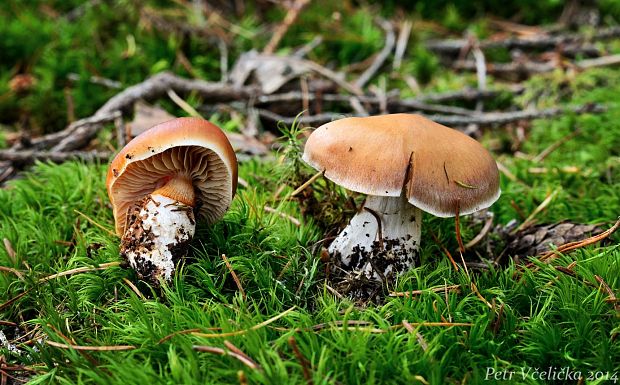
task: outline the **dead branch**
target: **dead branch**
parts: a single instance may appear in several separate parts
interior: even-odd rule
[[[313,49],[320,45],[323,41],[323,37],[321,35],[317,35],[319,36],[316,36],[309,42],[303,46],[299,48],[294,52],[293,52],[292,56],[296,58],[303,58],[309,54]]]
[[[423,101],[423,97],[417,98],[399,99],[398,92],[389,92],[386,96],[386,102],[388,110],[393,111],[400,111],[408,109],[449,114],[464,115],[473,115],[477,112],[465,108],[441,105],[437,104],[431,104]],[[273,103],[292,102],[300,102],[304,96],[302,92],[295,91],[290,92],[270,95],[264,95],[257,98],[256,105],[261,105]],[[340,94],[323,94],[319,96],[315,94],[311,93],[305,96],[311,101],[319,99],[328,102],[336,102],[346,104],[351,104],[351,96]],[[354,98],[360,102],[369,105],[377,106],[383,102],[381,97],[374,95],[364,95]]]
[[[102,125],[119,118],[121,111],[129,108],[140,99],[152,99],[162,96],[169,90],[184,94],[194,92],[202,96],[207,101],[223,102],[237,100],[246,100],[257,97],[258,102],[263,103],[300,99],[304,96],[299,92],[271,95],[260,95],[259,88],[252,86],[236,86],[220,83],[213,83],[195,79],[186,79],[167,72],[163,72],[147,79],[143,82],[129,87],[112,98],[106,103],[92,116],[74,122],[61,131],[30,140],[25,143],[19,143],[12,147],[12,151],[27,149],[38,150],[52,149],[55,153],[75,150],[83,147],[94,137]],[[519,86],[503,90],[491,90],[481,91],[470,89],[447,93],[423,95],[417,98],[398,101],[392,93],[388,94],[388,109],[407,108],[452,114],[471,115],[469,110],[456,107],[428,105],[424,102],[438,103],[456,100],[475,100],[495,97],[502,92],[521,93],[524,87]],[[312,67],[318,73],[340,83],[346,89],[358,94],[361,102],[366,103],[378,104],[382,101],[376,96],[359,94],[359,88],[345,82],[334,73],[317,65]],[[350,102],[350,95],[322,95],[323,100]],[[325,122],[333,119],[333,114],[308,118],[312,122]],[[278,121],[279,115],[271,116],[271,120]],[[12,153],[4,156],[14,156],[20,158],[19,154]],[[309,98],[316,98],[311,93]],[[60,156],[55,158],[61,160]]]
[[[65,344],[47,340],[45,342],[49,345],[55,347],[65,349],[72,349],[80,351],[120,351],[133,350],[137,348],[132,345],[124,345],[102,346],[86,346],[71,344]]]
[[[552,62],[517,61],[508,63],[488,63],[488,73],[500,76],[513,75],[522,75],[527,76],[535,74],[545,73],[553,71],[562,67],[556,63]],[[620,65],[620,55],[610,55],[591,59],[586,59],[566,65],[566,67],[580,70],[584,70],[592,68]],[[472,61],[455,61],[452,66],[456,69],[468,71],[476,71],[476,63]]]
[[[401,24],[398,38],[395,51],[395,55],[393,63],[393,69],[396,70],[400,69],[403,57],[406,50],[413,25],[411,21],[407,20]]]
[[[112,154],[106,151],[70,151],[66,152],[50,151],[24,150],[0,150],[0,160],[9,161],[16,165],[25,165],[33,163],[35,161],[51,161],[55,163],[60,163],[69,160],[81,160],[89,162],[96,161],[100,161],[104,162],[109,160]]]
[[[620,37],[620,27],[609,27],[611,28],[600,29],[590,37],[580,33],[568,33],[553,35],[542,35],[532,38],[511,38],[500,40],[487,40],[480,43],[482,49],[502,48],[509,49],[552,49],[556,47],[580,44],[590,41],[597,41],[610,39]],[[449,40],[436,40],[428,42],[425,46],[431,50],[443,54],[457,56],[468,44],[468,39],[451,39]]]
[[[68,137],[74,132],[85,126],[92,126],[98,128],[104,124],[112,121],[121,115],[117,110],[116,112],[107,114],[96,115],[75,121],[68,126],[64,130],[46,135],[38,138],[31,139],[24,141],[27,143],[19,142],[13,146],[11,150],[20,150],[26,148],[34,150],[43,150],[56,145]]]
[[[517,95],[522,93],[525,89],[525,87],[521,85],[515,85],[502,89],[496,89],[480,90],[471,88],[467,88],[457,91],[423,95],[417,98],[416,99],[430,103],[443,103],[455,101],[476,101],[482,99],[492,99],[504,93],[509,93]]]
[[[615,55],[603,56],[598,58],[586,59],[579,61],[576,65],[579,69],[583,70],[591,68],[609,66],[616,65],[620,64],[620,53]]]
[[[528,120],[552,117],[567,113],[583,114],[584,113],[600,113],[605,111],[604,106],[593,104],[586,104],[577,106],[552,108],[540,110],[531,110],[508,112],[490,112],[472,116],[458,116],[434,115],[426,116],[430,119],[442,124],[450,126],[460,126],[469,124],[490,125],[500,125],[521,120]]]
[[[548,62],[543,63],[530,61],[502,63],[487,63],[487,73],[495,75],[511,75],[515,74],[528,76],[534,74],[550,72],[558,68],[559,68],[556,64]],[[455,69],[469,71],[477,71],[477,66],[474,61],[457,61],[452,64]]]
[[[444,115],[424,115],[428,118],[438,123],[450,126],[465,126],[471,124],[475,124],[484,126],[497,125],[501,125],[520,120],[527,120],[553,117],[566,113],[574,113],[578,114],[587,113],[599,113],[605,111],[604,107],[600,105],[590,104],[571,107],[560,107],[541,110],[532,110],[508,112],[492,112],[475,114],[468,116]],[[281,121],[285,124],[292,124],[296,119],[301,123],[308,125],[320,125],[340,118],[359,115],[332,112],[328,112],[314,115],[298,117],[285,117],[267,110],[261,109],[257,109],[259,116],[269,120],[277,122]]]
[[[156,98],[165,94],[169,89],[179,93],[196,92],[208,101],[228,101],[238,99],[247,99],[258,93],[257,89],[251,86],[237,87],[228,84],[214,83],[196,79],[186,79],[167,72],[162,72],[147,79],[143,82],[129,87],[113,97],[100,108],[96,112],[93,116],[75,122],[62,131],[44,136],[32,142],[33,146],[39,149],[52,147],[52,151],[58,152],[79,149],[89,142],[96,134],[100,128],[102,123],[112,121],[117,117],[119,112],[130,107],[139,100]]]
[[[488,99],[492,99],[504,93],[517,95],[522,93],[525,88],[521,85],[512,85],[511,87],[482,90],[471,88],[465,88],[461,90],[439,93],[431,93],[419,96],[415,98],[398,100],[399,91],[395,90],[387,93],[388,103],[400,103],[406,106],[409,103],[430,103],[437,104],[458,101],[474,101]],[[282,102],[301,101],[303,96],[301,92],[297,91],[290,92],[258,96],[256,100],[256,104],[264,104]],[[342,102],[348,103],[350,99],[350,95],[334,94],[322,94],[319,99],[323,101]],[[376,95],[358,95],[357,97],[362,103],[378,104],[380,101]],[[314,101],[318,97],[313,94],[308,94],[309,99]],[[449,106],[437,106],[440,108]]]
[[[284,19],[280,25],[278,25],[266,47],[264,48],[263,53],[266,54],[272,54],[283,37],[298,17],[300,13],[310,2],[310,0],[297,0],[291,4]]]
[[[377,22],[385,31],[386,35],[384,47],[379,53],[373,62],[356,81],[354,85],[361,89],[364,87],[381,67],[394,48],[396,39],[393,24],[386,20],[379,19]]]

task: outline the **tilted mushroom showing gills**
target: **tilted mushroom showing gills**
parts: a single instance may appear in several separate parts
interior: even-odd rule
[[[196,118],[178,118],[155,126],[141,134],[125,146],[112,162],[107,172],[107,189],[113,208],[117,234],[122,236],[120,254],[141,278],[158,285],[159,279],[170,280],[173,275],[176,262],[186,255],[189,244],[195,233],[196,220],[204,219],[211,224],[221,218],[227,210],[236,191],[237,177],[237,162],[235,154],[226,136],[219,128],[205,120]]]
[[[358,118],[347,118],[324,124],[311,134],[305,146],[303,160],[316,169],[324,172],[325,177],[348,189],[368,195],[363,207],[332,243],[328,250],[333,258],[339,259],[344,270],[363,273],[367,278],[379,280],[405,272],[417,262],[421,231],[421,210],[440,217],[468,214],[489,207],[500,196],[498,168],[492,157],[481,144],[464,134],[417,115],[405,114],[386,115]]]

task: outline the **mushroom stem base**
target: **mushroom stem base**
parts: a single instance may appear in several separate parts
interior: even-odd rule
[[[328,250],[331,256],[339,260],[340,268],[371,280],[382,281],[394,278],[410,269],[418,260],[418,251],[421,233],[421,211],[408,203],[405,197],[388,197],[368,196],[363,208],[353,217],[347,226],[332,243]]]
[[[128,216],[128,224],[121,241],[120,254],[137,273],[140,278],[146,280],[155,285],[159,285],[160,279],[170,281],[173,276],[176,262],[187,254],[189,244],[195,233],[195,221],[192,207],[183,204],[173,199],[157,194],[152,194],[145,198]]]

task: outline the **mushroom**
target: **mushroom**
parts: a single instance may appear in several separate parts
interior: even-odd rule
[[[109,197],[113,207],[116,232],[121,238],[120,255],[137,273],[139,277],[158,286],[160,278],[168,281],[172,278],[176,262],[187,254],[189,244],[195,233],[196,219],[203,219],[210,224],[221,218],[227,210],[236,191],[237,177],[237,162],[235,154],[225,134],[216,126],[202,119],[194,118],[178,118],[157,125],[137,136],[120,151],[109,166],[106,183]]]
[[[316,129],[309,137],[304,149],[303,160],[333,182],[346,188],[367,195],[363,208],[356,214],[328,248],[330,254],[345,270],[364,274],[366,278],[378,281],[401,274],[417,263],[421,233],[421,210],[439,217],[449,217],[468,214],[489,207],[500,196],[498,167],[488,151],[477,141],[460,132],[436,123],[419,115],[407,114],[388,115],[342,119],[328,123]]]

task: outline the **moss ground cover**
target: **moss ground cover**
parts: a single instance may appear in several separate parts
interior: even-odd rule
[[[118,238],[112,233],[113,220],[104,185],[106,165],[69,162],[59,165],[40,163],[0,190],[0,235],[10,247],[0,247],[0,330],[18,351],[0,345],[0,355],[7,364],[26,365],[30,371],[9,373],[26,376],[33,383],[140,383],[379,384],[487,383],[500,379],[506,383],[546,384],[553,373],[560,382],[576,383],[576,371],[589,383],[603,384],[620,382],[620,326],[617,302],[610,302],[602,280],[618,295],[620,288],[620,237],[614,234],[606,243],[589,246],[560,256],[551,263],[524,269],[507,260],[502,267],[466,272],[454,270],[438,244],[457,251],[453,221],[424,216],[421,264],[389,287],[394,292],[422,290],[414,297],[389,297],[379,303],[360,306],[333,293],[325,282],[325,268],[317,246],[328,230],[352,212],[346,203],[350,194],[319,178],[303,198],[283,199],[313,173],[300,162],[296,128],[283,128],[282,150],[267,160],[251,159],[240,163],[239,173],[245,181],[224,220],[211,227],[199,227],[190,254],[172,283],[158,290],[138,281],[133,272],[118,267]],[[620,213],[620,70],[598,69],[576,75],[553,73],[532,78],[526,85],[526,93],[514,102],[523,107],[535,102],[538,106],[605,103],[605,113],[533,121],[518,157],[506,150],[512,140],[506,129],[488,129],[481,140],[515,178],[502,177],[502,198],[491,208],[499,225],[529,214],[552,193],[555,197],[535,218],[540,224],[567,220],[609,227]],[[109,36],[99,36],[102,46],[62,61],[66,71],[89,75],[84,63],[101,63],[103,74],[128,84],[175,62],[177,45],[184,43],[168,36],[168,46],[144,29],[145,39],[119,28]],[[3,58],[3,66],[30,56],[41,80],[28,98],[0,97],[0,109],[26,114],[43,133],[50,116],[36,111],[47,95],[65,110],[66,98],[56,92],[65,75],[52,61],[53,51],[89,44],[55,39],[52,47],[45,38],[55,33],[50,23],[39,25],[31,20],[42,12],[41,3],[19,14],[19,23],[42,35],[29,46],[14,45],[14,58]],[[109,89],[90,98],[93,86],[81,83],[70,88],[77,102],[74,109],[86,117],[115,92]],[[94,59],[99,49],[122,55],[132,34],[145,54],[126,58],[123,66]],[[373,53],[382,44],[364,21],[368,14],[359,14],[349,28],[369,28],[357,42]],[[447,74],[430,79],[429,90],[468,84],[470,77]],[[218,59],[197,55],[194,65],[206,79],[219,76]],[[111,23],[122,15],[104,7],[101,15],[87,8],[85,19]],[[577,129],[578,133],[539,163],[532,158]],[[464,241],[474,237],[478,229],[469,217],[462,220]],[[261,27],[255,18],[237,20],[244,30],[257,34]],[[251,36],[237,35],[239,52],[251,46]],[[16,24],[0,23],[15,40],[21,32]],[[104,351],[78,350],[62,345],[103,347]],[[3,14],[4,18],[24,4],[15,0]],[[109,130],[98,139],[115,147]],[[53,10],[68,12],[75,6],[53,4]],[[137,18],[138,11],[128,6],[118,8]],[[67,36],[80,37],[67,21]],[[562,273],[556,267],[571,267],[575,276]],[[431,289],[445,286],[457,288],[438,292]],[[413,66],[427,67],[426,57]],[[356,61],[344,54],[336,60]],[[232,131],[240,128],[230,123],[225,128]],[[230,272],[237,274],[240,288]]]

